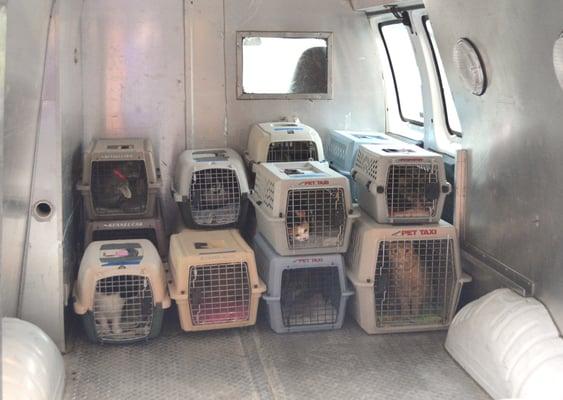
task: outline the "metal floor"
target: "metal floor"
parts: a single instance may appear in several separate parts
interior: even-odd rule
[[[86,342],[80,330],[72,341],[70,351],[65,356],[67,383],[64,399],[126,400],[187,399],[349,399],[478,400],[491,398],[448,356],[443,347],[445,332],[375,336],[366,335],[353,321],[347,321],[343,329],[335,331],[277,335],[270,330],[264,318],[260,318],[257,327],[201,333],[182,333],[173,314],[169,312],[162,336],[152,342],[124,346],[96,345]]]

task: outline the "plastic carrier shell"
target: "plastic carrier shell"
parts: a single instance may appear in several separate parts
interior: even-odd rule
[[[267,283],[268,291],[263,297],[267,306],[268,319],[271,327],[277,333],[295,332],[338,329],[342,327],[348,298],[354,293],[347,289],[344,262],[342,254],[331,254],[308,256],[279,256],[259,233],[254,239],[254,246],[259,276]]]
[[[172,191],[174,199],[178,205],[185,224],[191,228],[200,228],[219,229],[240,226],[245,220],[247,215],[249,186],[243,161],[236,151],[226,148],[218,149],[186,150],[180,156],[177,163]]]
[[[343,171],[350,173],[354,165],[354,161],[357,153],[361,145],[366,144],[383,144],[400,143],[399,141],[383,133],[375,131],[331,130],[325,140],[326,157],[329,162],[331,167],[340,172]]]
[[[404,224],[427,223],[436,223],[440,221],[446,196],[451,192],[451,185],[447,182],[442,156],[414,145],[404,144],[390,144],[388,145],[362,145],[357,154],[352,175],[358,186],[358,202],[361,208],[379,223]]]
[[[351,312],[358,323],[369,334],[422,331],[444,329],[449,326],[458,305],[462,285],[471,278],[461,272],[458,241],[455,228],[442,220],[438,225],[424,226],[395,226],[378,224],[366,215],[362,215],[355,225],[349,250],[346,255],[347,275],[355,290],[356,294],[352,300]]]
[[[85,248],[93,241],[117,240],[124,239],[130,240],[137,239],[148,239],[157,248],[159,253],[162,257],[166,257],[168,250],[168,239],[162,217],[160,206],[160,202],[158,202],[155,216],[151,218],[116,220],[112,220],[86,221],[84,232],[84,246]]]
[[[80,315],[87,335],[90,341],[108,343],[126,343],[145,340],[158,336],[162,327],[163,310],[169,307],[171,303],[167,290],[165,271],[159,255],[153,244],[145,239],[132,240],[94,241],[87,247],[81,262],[77,280],[74,289],[74,311]]]
[[[359,214],[359,210],[353,208],[348,179],[329,168],[326,164],[318,162],[304,162],[302,163],[266,163],[256,165],[256,185],[249,198],[256,209],[257,229],[280,255],[293,255],[343,253],[347,250],[352,223]]]
[[[254,253],[236,230],[197,231],[186,229],[171,237],[169,255],[170,269],[169,290],[178,307],[181,328],[186,331],[198,331],[249,326],[255,324],[259,300],[266,287],[257,275]]]
[[[321,161],[325,160],[322,142],[318,133],[312,128],[304,124],[297,122],[268,122],[253,125],[249,135],[247,149],[243,156],[249,167],[252,172],[254,164],[268,162],[288,162]]]
[[[83,198],[86,219],[90,220],[109,219],[125,219],[151,217],[155,214],[156,200],[162,185],[157,174],[152,143],[147,139],[98,139],[93,141],[83,157],[83,169],[81,181],[77,187]]]

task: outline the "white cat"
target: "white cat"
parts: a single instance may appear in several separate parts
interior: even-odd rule
[[[100,327],[98,334],[101,336],[111,335],[112,333],[118,335],[123,333],[122,324],[122,313],[126,300],[117,293],[98,293],[97,306],[100,310],[95,317],[99,321]],[[111,326],[109,325],[111,320]]]

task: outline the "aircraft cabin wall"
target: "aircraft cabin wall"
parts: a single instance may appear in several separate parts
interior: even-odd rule
[[[492,265],[513,278],[523,288],[536,289],[532,292],[547,305],[559,328],[563,327],[563,248],[560,244],[563,222],[563,156],[563,139],[561,129],[563,125],[563,91],[554,72],[553,47],[563,30],[563,2],[556,0],[529,1],[525,0],[426,0],[425,4],[432,22],[463,127],[463,147],[469,150],[469,174],[465,210],[464,247],[471,255]],[[472,95],[463,85],[455,68],[452,50],[459,38],[469,38],[478,49],[485,65],[488,87],[482,96]],[[491,279],[492,275],[476,267],[469,269],[476,282],[471,286],[475,298],[498,284]]]

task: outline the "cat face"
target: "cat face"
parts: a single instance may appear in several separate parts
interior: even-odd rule
[[[305,221],[294,227],[294,239],[300,242],[303,242],[309,240],[309,222]]]
[[[392,262],[396,263],[394,264],[404,265],[413,261],[414,255],[414,251],[413,246],[411,242],[394,242],[389,245],[389,256]]]

